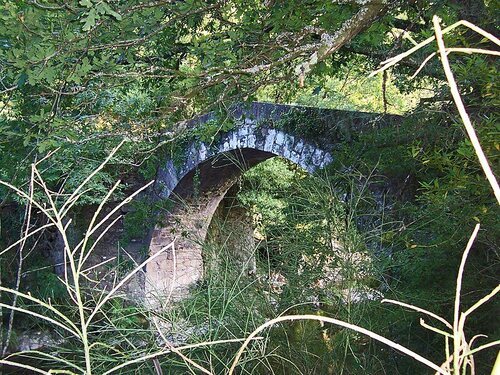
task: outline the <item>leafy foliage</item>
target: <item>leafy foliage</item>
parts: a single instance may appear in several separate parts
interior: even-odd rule
[[[124,136],[129,141],[107,166],[94,177],[79,202],[84,206],[98,203],[119,177],[127,182],[112,198],[120,199],[127,190],[155,177],[158,164],[166,153],[178,160],[188,140],[211,142],[234,125],[224,120],[224,109],[234,101],[255,99],[357,110],[407,114],[405,121],[394,128],[360,134],[347,134],[336,124],[327,129],[303,120],[302,134],[332,132],[350,145],[336,150],[336,162],[324,176],[309,177],[292,165],[277,161],[263,164],[246,174],[239,203],[250,210],[267,245],[260,249],[261,268],[281,273],[289,282],[282,292],[272,295],[274,307],[262,288],[238,274],[211,275],[181,315],[186,319],[215,328],[195,338],[230,338],[244,334],[270,316],[318,294],[331,305],[317,313],[340,315],[398,338],[434,359],[442,343],[414,323],[414,316],[368,303],[357,306],[341,304],[343,287],[369,286],[444,314],[450,315],[458,257],[469,234],[465,229],[480,221],[482,229],[472,256],[463,304],[469,305],[498,281],[498,210],[451,102],[439,62],[431,59],[416,78],[409,79],[434,47],[421,50],[385,76],[361,80],[377,63],[432,35],[431,18],[436,13],[447,25],[464,18],[495,34],[498,26],[497,1],[391,1],[356,34],[340,33],[366,4],[380,6],[378,1],[228,1],[196,0],[140,2],[131,0],[107,1],[4,1],[0,6],[0,179],[26,187],[31,164],[57,149],[41,170],[49,189],[64,194],[78,186]],[[325,331],[315,323],[297,323],[288,331],[282,330],[255,353],[256,371],[346,371],[359,372],[394,371],[422,372],[411,364],[343,330]],[[497,63],[489,56],[452,54],[450,58],[462,94],[492,168],[499,175]],[[140,313],[118,302],[106,312],[122,333],[132,330],[148,341]],[[153,223],[152,212],[166,207],[152,207],[147,200],[137,203],[125,220],[130,239]],[[0,187],[2,218],[2,246],[7,246],[21,219],[5,206],[25,203]],[[446,35],[447,46],[490,48],[486,41],[463,29]],[[222,372],[232,352],[229,345],[218,351],[195,351],[196,358]],[[56,299],[59,293],[57,278],[40,271],[32,293]],[[346,284],[318,288],[326,263],[333,263],[341,269]],[[496,333],[494,308],[482,311],[470,328]],[[194,130],[183,121],[208,109],[216,109],[221,116]],[[362,254],[360,265],[332,255],[336,242],[342,243],[348,255]],[[492,353],[485,351],[479,362],[481,373],[489,370]],[[324,360],[335,354],[339,342],[346,350],[330,368]],[[105,368],[116,353],[103,347],[99,355]],[[345,34],[348,41],[328,51],[327,42]],[[12,282],[11,262],[2,262],[2,278]],[[169,357],[164,366],[185,371],[185,364]],[[125,333],[121,355],[134,347]],[[102,341],[114,340],[105,323]],[[359,191],[373,174],[368,193]],[[283,358],[297,358],[296,368]],[[153,371],[149,363],[137,371]],[[267,347],[274,355],[264,356]],[[287,126],[296,126],[289,117]]]

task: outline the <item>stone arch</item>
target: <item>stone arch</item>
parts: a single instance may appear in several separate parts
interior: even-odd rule
[[[195,170],[204,163],[211,160],[217,160],[217,156],[237,151],[245,152],[245,158],[239,161],[250,163],[256,158],[259,162],[270,157],[279,156],[290,160],[312,174],[316,169],[325,167],[333,160],[330,153],[325,151],[300,137],[293,136],[282,130],[259,125],[253,120],[246,120],[244,125],[227,133],[214,145],[208,145],[203,142],[192,142],[187,148],[184,162],[178,167],[172,159],[166,162],[164,167],[160,169],[157,180],[160,198],[168,198],[176,188],[179,183],[191,172]],[[255,150],[255,152],[248,152],[248,150]],[[264,158],[264,154],[269,155]]]
[[[300,137],[295,136],[283,130],[269,126],[266,122],[276,115],[276,111],[268,111],[267,107],[255,116],[255,108],[251,109],[252,116],[242,111],[236,119],[240,125],[221,136],[218,141],[211,145],[201,142],[192,142],[188,147],[183,162],[177,164],[170,158],[158,172],[156,191],[161,199],[171,198],[175,202],[173,208],[163,218],[162,222],[153,231],[149,251],[152,256],[175,239],[174,251],[167,250],[146,265],[146,298],[151,305],[160,306],[172,300],[177,300],[186,294],[188,288],[203,278],[203,264],[202,247],[213,215],[228,190],[244,171],[271,157],[280,156],[294,162],[310,173],[324,167],[333,161],[329,152]],[[205,122],[211,119],[208,114],[197,121]]]

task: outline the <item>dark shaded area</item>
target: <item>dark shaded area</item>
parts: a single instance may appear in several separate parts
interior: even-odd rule
[[[277,156],[272,153],[249,148],[243,148],[219,154],[213,157],[208,159],[186,174],[177,185],[173,192],[173,195],[184,199],[211,191],[217,190],[222,187],[233,181],[243,173],[249,169],[263,161],[275,156]]]

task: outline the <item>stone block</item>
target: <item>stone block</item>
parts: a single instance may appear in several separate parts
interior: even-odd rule
[[[238,148],[244,148],[248,147],[248,140],[249,130],[249,126],[243,126],[238,133]]]
[[[272,152],[277,155],[282,156],[284,147],[285,145],[285,134],[281,131],[277,130],[279,131],[276,131],[276,136],[271,151]]]
[[[313,172],[315,168],[314,167],[312,163],[312,155],[314,151],[314,148],[309,144],[304,144],[301,155],[299,161],[299,165],[306,170],[311,173]]]
[[[300,154],[296,153],[293,149],[290,153],[289,159],[296,164],[301,165],[299,164],[300,160]]]
[[[294,144],[293,148],[296,154],[301,155],[304,147],[304,141],[302,139],[298,139],[296,143]]]
[[[259,150],[264,150],[264,146],[268,135],[268,130],[265,128],[256,128],[254,132],[254,133],[256,137],[255,148]]]
[[[219,144],[218,149],[219,153],[221,153],[226,152],[230,150],[230,139],[228,135],[225,135],[221,140]]]
[[[317,147],[312,156],[312,163],[317,167],[319,167],[320,166],[323,159],[324,153],[325,155],[324,151],[323,151],[318,148]]]
[[[282,156],[285,158],[290,159],[293,151],[293,145],[295,140],[293,136],[286,134],[285,137],[284,146],[282,152]]]
[[[325,152],[325,154],[320,164],[319,168],[323,168],[332,163],[333,162],[333,158],[331,154],[327,152]]]
[[[274,129],[269,129],[266,138],[264,145],[263,150],[268,152],[272,152],[272,148],[276,137],[277,131]]]
[[[208,153],[208,149],[205,143],[201,143],[199,147],[198,156],[198,163],[201,162],[205,161],[207,158]]]
[[[237,131],[232,131],[229,135],[229,150],[233,150],[237,148],[238,144],[238,135]]]
[[[250,148],[256,148],[256,138],[255,134],[249,134],[248,138],[247,147]]]

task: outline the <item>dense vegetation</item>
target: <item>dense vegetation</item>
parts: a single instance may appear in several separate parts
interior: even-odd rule
[[[463,281],[462,304],[466,309],[498,286],[499,207],[454,105],[440,59],[433,57],[412,77],[426,57],[437,50],[435,41],[407,57],[390,69],[368,79],[380,62],[405,51],[434,34],[432,16],[438,15],[444,28],[464,18],[493,35],[497,34],[499,1],[436,1],[206,0],[113,1],[7,0],[0,3],[0,179],[32,195],[44,205],[29,211],[26,199],[0,184],[0,253],[2,321],[1,358],[46,370],[53,368],[89,373],[85,345],[67,338],[69,333],[45,320],[8,309],[10,304],[55,319],[29,297],[15,298],[4,287],[27,293],[59,309],[75,323],[103,297],[82,285],[83,304],[73,303],[48,254],[58,237],[55,227],[44,230],[4,252],[26,232],[48,224],[41,209],[64,209],[71,195],[123,139],[120,149],[90,180],[74,205],[73,225],[94,210],[118,180],[124,181],[111,194],[110,207],[153,178],[165,155],[179,156],[189,139],[210,142],[235,125],[223,120],[228,107],[236,102],[256,100],[405,115],[405,121],[399,127],[353,135],[351,142],[338,150],[333,164],[312,176],[283,159],[270,159],[245,173],[239,183],[240,189],[225,203],[245,212],[259,240],[246,250],[257,254],[253,275],[234,258],[234,228],[224,226],[224,216],[211,224],[212,238],[206,243],[207,275],[191,296],[164,314],[166,337],[158,337],[157,315],[123,298],[109,299],[88,329],[99,344],[92,347],[92,373],[100,374],[127,361],[162,350],[171,352],[118,369],[122,373],[186,373],[200,370],[169,346],[246,338],[259,325],[281,314],[312,314],[340,319],[369,329],[403,345],[440,365],[446,357],[443,337],[419,324],[420,313],[380,302],[381,295],[432,311],[452,322],[456,282],[461,255],[477,222],[480,230],[468,260]],[[420,363],[354,331],[314,321],[283,323],[262,333],[240,363],[239,373],[372,374],[433,373]],[[476,49],[476,53],[449,53],[451,65],[468,113],[493,172],[500,174],[497,66],[494,43],[467,27],[458,27],[445,35],[446,46]],[[126,217],[121,243],[133,241],[155,225],[155,212],[169,210],[169,201],[154,204],[141,194]],[[227,373],[240,343],[197,346],[182,353],[214,374]],[[474,348],[498,339],[498,299],[492,299],[470,315],[464,330],[468,338],[481,333]],[[23,332],[51,331],[54,338],[43,352],[6,357],[16,346]],[[476,373],[490,373],[499,351],[493,346],[474,354]],[[311,118],[290,119],[285,125],[306,136],[323,132]],[[221,120],[193,130],[183,121],[213,109]],[[118,259],[117,274],[124,275],[136,266],[124,255]],[[34,162],[40,175],[33,174]]]

